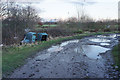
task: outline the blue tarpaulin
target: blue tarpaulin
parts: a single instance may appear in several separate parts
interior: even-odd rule
[[[37,40],[40,41],[46,41],[47,39],[48,34],[46,33],[38,33],[37,36]]]

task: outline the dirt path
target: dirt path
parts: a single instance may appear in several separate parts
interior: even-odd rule
[[[112,66],[114,63],[111,55],[111,51],[112,47],[118,43],[116,36],[117,35],[110,35],[108,36],[97,36],[87,37],[83,39],[79,40],[75,40],[67,41],[57,45],[50,47],[50,48],[40,52],[33,58],[28,60],[28,63],[16,70],[15,70],[11,76],[8,77],[13,78],[117,78],[118,73]]]

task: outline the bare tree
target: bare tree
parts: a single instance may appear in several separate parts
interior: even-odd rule
[[[23,36],[25,32],[24,30],[27,28],[31,29],[32,28],[34,27],[37,22],[36,22],[38,18],[37,13],[33,8],[29,6],[25,7],[21,6],[22,5],[14,2],[9,2],[11,3],[6,4],[8,5],[4,4],[2,6],[2,17],[3,21],[2,19],[3,27],[3,37],[2,35],[3,39],[3,43],[6,44],[11,44],[19,42]]]

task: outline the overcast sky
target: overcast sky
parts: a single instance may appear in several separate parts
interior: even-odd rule
[[[39,15],[43,18],[53,19],[56,18],[61,19],[59,18],[64,19],[65,19],[69,17],[77,17],[77,12],[78,8],[81,12],[81,10],[84,9],[84,11],[85,13],[93,18],[98,20],[99,19],[117,19],[118,17],[118,4],[119,0],[43,0],[39,2],[32,5],[38,10],[36,11],[42,12]],[[83,4],[83,8],[82,9],[82,6]]]
[[[84,9],[84,12],[88,15],[94,19],[117,19],[118,17],[118,3],[120,0],[36,0],[36,1],[34,0],[34,1],[35,2],[37,2],[31,5],[35,8],[36,8],[37,12],[38,11],[41,18],[50,19],[56,19],[54,18],[61,19],[65,19],[69,17],[77,17],[77,10],[78,10],[82,11],[80,10]],[[25,0],[17,0],[19,3],[19,1],[23,1],[24,2]],[[29,1],[31,0],[29,0],[26,1],[31,2]],[[31,1],[32,1],[33,3],[33,1],[33,0],[32,0]],[[82,7],[83,4],[83,9]]]

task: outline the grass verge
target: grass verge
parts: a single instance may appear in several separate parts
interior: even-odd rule
[[[115,65],[113,66],[118,66],[118,69],[117,69],[120,73],[120,42],[118,45],[114,46],[113,50],[112,51],[113,56],[115,61]]]
[[[94,35],[101,34],[109,34],[112,32],[101,33],[101,32],[99,33],[91,33],[77,34],[78,35],[68,37],[60,38],[57,39],[44,42],[42,42],[38,45],[25,46],[19,47],[15,47],[3,48],[2,61],[3,65],[2,63],[2,71],[4,75],[8,75],[9,74],[17,68],[25,64],[27,62],[25,61],[28,57],[32,57],[31,56],[36,54],[38,52],[51,46],[52,45],[68,40],[75,39],[81,39],[82,37]]]

